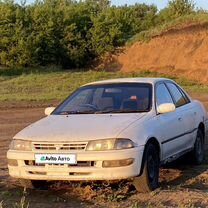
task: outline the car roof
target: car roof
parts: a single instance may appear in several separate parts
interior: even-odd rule
[[[153,85],[158,82],[161,81],[172,81],[173,83],[173,80],[165,78],[141,78],[137,77],[139,78],[126,78],[112,79],[100,81],[92,82],[84,85],[84,86],[93,85],[102,84],[106,84],[123,83],[146,83],[153,84]]]

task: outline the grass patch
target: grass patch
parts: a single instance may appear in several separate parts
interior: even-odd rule
[[[169,29],[176,28],[180,28],[180,26],[184,26],[183,25],[192,23],[192,24],[196,23],[205,24],[203,23],[208,23],[208,14],[206,13],[193,13],[193,14],[182,16],[180,17],[165,23],[161,25],[159,23],[156,27],[149,29],[151,30],[143,31],[137,34],[130,39],[128,40],[126,44],[130,46],[136,42],[140,41],[142,42],[146,42],[150,41],[153,37],[159,35],[164,32],[168,31]]]
[[[163,75],[157,73],[153,73],[148,71],[140,72],[133,72],[129,73],[117,72],[93,71],[79,71],[75,72],[71,71],[47,71],[47,70],[43,73],[38,70],[36,72],[35,70],[29,73],[24,73],[17,75],[0,74],[0,102],[9,101],[15,102],[16,101],[47,101],[54,100],[58,101],[62,100],[78,87],[84,84],[95,81],[115,78],[134,77],[168,77]],[[195,82],[183,79],[179,79],[174,77],[169,77],[173,79],[186,89],[186,90],[194,92],[201,92],[208,93],[208,85],[202,85]]]

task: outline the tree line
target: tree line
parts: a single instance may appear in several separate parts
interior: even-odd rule
[[[189,0],[173,0],[169,1],[168,6],[159,12],[155,5],[137,4],[130,6],[126,5],[122,6],[113,6],[109,0],[87,0],[83,1],[67,0],[37,0],[31,4],[26,4],[25,0],[18,4],[11,0],[0,0],[0,65],[10,67],[18,67],[58,65],[64,68],[77,68],[86,66],[91,61],[103,55],[104,53],[113,51],[115,48],[124,45],[127,40],[136,34],[183,15],[193,13],[194,11],[194,3]]]

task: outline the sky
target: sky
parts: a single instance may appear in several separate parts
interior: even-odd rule
[[[167,5],[168,1],[169,0],[158,0],[160,1],[156,0],[145,0],[147,1],[143,0],[111,0],[112,4],[119,5],[128,4],[143,3],[150,4],[154,4],[158,6],[159,9],[160,7],[160,9],[165,7]]]
[[[158,8],[161,9],[168,5],[168,0],[111,0],[112,3],[116,5],[128,4],[143,3],[149,4],[153,4],[157,5]],[[196,7],[201,8],[208,10],[208,0],[195,0],[192,2],[195,2],[196,6]]]
[[[111,0],[112,4],[117,5],[131,4],[140,3],[153,4],[157,5],[158,8],[161,9],[165,7],[166,5],[167,7],[168,0]],[[208,0],[194,0],[194,1],[196,5],[196,7],[201,8],[207,10],[208,10]],[[31,3],[35,1],[33,0],[27,0],[27,3]],[[22,0],[15,0],[16,2],[20,2]]]

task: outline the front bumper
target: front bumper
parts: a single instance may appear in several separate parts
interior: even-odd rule
[[[140,146],[135,148],[123,150],[118,150],[98,152],[89,152],[85,151],[79,152],[75,152],[77,155],[77,165],[73,166],[65,164],[63,165],[43,165],[35,164],[35,154],[40,152],[29,152],[9,150],[7,153],[8,160],[17,161],[16,167],[15,165],[8,165],[10,175],[15,178],[18,178],[34,180],[68,180],[72,181],[95,180],[117,180],[130,178],[139,175],[140,171],[143,153],[144,147]],[[107,168],[102,168],[103,161],[110,160],[122,160],[129,159],[131,158],[135,160],[131,165],[119,167]],[[66,152],[58,152],[44,151],[45,154],[55,153],[60,154],[66,154]]]

